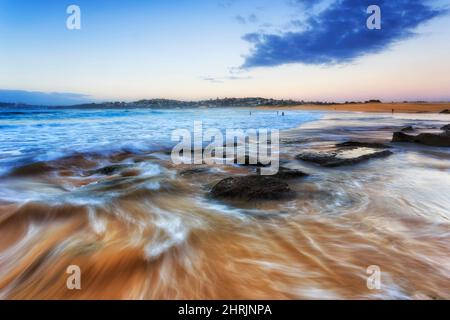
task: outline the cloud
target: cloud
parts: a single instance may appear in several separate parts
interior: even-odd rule
[[[256,14],[251,14],[246,17],[245,17],[241,15],[237,15],[233,18],[240,24],[244,24],[242,25],[249,23],[257,23],[259,20]]]
[[[233,18],[240,24],[245,24],[247,23],[246,18],[240,15],[238,15]]]
[[[255,14],[250,14],[247,19],[250,23],[254,23],[258,22],[259,19],[258,18]]]
[[[424,1],[416,0],[376,0],[381,9],[382,30],[369,30],[366,25],[366,21],[369,16],[366,11],[369,6],[373,4],[374,0],[337,0],[315,15],[309,16],[305,22],[305,28],[301,31],[295,31],[278,34],[273,34],[261,32],[247,34],[242,38],[253,45],[253,49],[247,57],[242,67],[246,68],[270,66],[276,66],[290,63],[319,64],[325,65],[349,62],[364,55],[378,53],[386,49],[395,42],[415,36],[414,29],[421,24],[445,13],[443,9],[433,8]],[[306,5],[313,3],[308,0],[296,0],[295,3]]]
[[[228,8],[232,6],[233,6],[236,1],[237,0],[222,0],[218,2],[218,6],[222,8]]]
[[[250,76],[241,76],[234,74],[233,75],[230,71],[230,75],[223,77],[203,77],[200,79],[213,83],[223,83],[228,80],[245,80],[252,79],[252,77]]]
[[[201,77],[202,80],[207,81],[213,83],[223,83],[223,80],[219,79],[221,78],[207,77]]]
[[[81,94],[73,93],[62,93],[50,92],[52,93],[20,90],[6,90],[0,89],[0,102],[11,103],[19,103],[35,105],[58,106],[62,106],[78,104],[85,103],[94,101],[89,96]]]

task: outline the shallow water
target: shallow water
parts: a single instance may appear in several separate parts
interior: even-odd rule
[[[113,145],[97,143],[90,130],[64,151],[64,144],[76,135],[75,124],[70,132],[52,137],[51,127],[30,130],[44,140],[41,145],[33,140],[37,147],[45,149],[46,162],[36,162],[42,151],[19,144],[21,153],[14,165],[6,152],[16,145],[5,138],[5,131],[11,137],[13,130],[1,128],[2,161],[8,168],[0,178],[0,297],[6,299],[26,298],[149,299],[346,299],[450,299],[450,149],[391,143],[393,156],[343,168],[325,168],[295,160],[293,156],[305,150],[324,151],[332,150],[335,143],[350,140],[389,142],[393,131],[412,123],[424,130],[434,130],[450,122],[450,117],[443,115],[380,115],[356,113],[289,113],[273,122],[273,113],[254,111],[251,119],[246,110],[234,111],[229,115],[220,110],[207,110],[209,124],[221,124],[220,128],[232,127],[255,128],[266,126],[283,129],[280,152],[283,165],[305,171],[310,176],[287,182],[296,193],[295,198],[280,201],[224,202],[211,199],[208,194],[211,187],[221,179],[233,175],[254,173],[254,168],[231,165],[202,166],[195,173],[189,165],[174,166],[164,150],[169,146],[162,129],[175,127],[165,115],[161,115],[167,123],[158,131],[154,115],[142,118],[139,133],[147,132],[154,136],[104,133],[104,119],[90,116],[82,121],[92,122],[93,133],[104,136],[97,141],[119,139]],[[71,123],[66,130],[79,120],[66,115],[52,115],[52,121],[47,113],[35,119],[27,114],[28,119],[0,120],[20,126],[32,126],[39,122]],[[72,292],[66,288],[66,267],[77,264],[82,269],[82,290]],[[368,290],[366,269],[373,264],[381,268],[381,289]],[[122,165],[117,172],[102,175],[94,170],[111,164]],[[194,111],[177,111],[173,121],[192,120]],[[140,150],[123,150],[131,140]],[[63,152],[64,156],[52,157],[52,141],[55,153]],[[126,116],[112,126],[121,128]],[[23,156],[24,150],[34,150],[32,155]],[[34,138],[24,130],[22,137]]]
[[[308,121],[320,119],[322,112],[290,112],[288,117],[276,117],[276,112],[272,111],[252,110],[251,116],[249,110],[243,109],[170,109],[161,110],[149,109],[132,109],[128,110],[106,109],[59,109],[55,108],[41,109],[22,109],[0,108],[0,168],[4,171],[19,165],[27,164],[38,161],[47,161],[69,155],[75,152],[98,152],[104,154],[108,154],[115,151],[126,150],[137,152],[170,148],[177,142],[171,141],[171,132],[176,129],[184,129],[193,130],[194,121],[202,121],[205,128],[232,129],[256,129],[261,128],[284,129],[291,128]]]

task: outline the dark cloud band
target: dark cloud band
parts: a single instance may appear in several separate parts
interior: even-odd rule
[[[414,29],[421,24],[445,13],[445,9],[433,8],[428,1],[414,0],[338,0],[315,16],[310,16],[307,20],[305,29],[298,32],[288,32],[281,34],[251,33],[242,37],[247,41],[253,44],[253,49],[244,62],[243,68],[267,66],[276,66],[291,63],[316,64],[331,64],[348,62],[365,55],[380,52],[396,42],[414,36]],[[366,11],[369,6],[375,4],[381,7],[382,30],[369,30],[366,26],[366,21],[369,16]],[[298,4],[303,1],[297,0]]]

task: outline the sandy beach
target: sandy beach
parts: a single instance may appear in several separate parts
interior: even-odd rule
[[[439,113],[444,110],[449,109],[450,111],[450,103],[360,103],[356,104],[337,104],[323,105],[309,104],[293,106],[286,106],[278,107],[270,106],[259,107],[259,109],[273,109],[278,110],[282,109],[289,110],[312,110],[335,111],[344,111],[365,112],[392,113],[392,109],[396,113]]]
[[[449,148],[438,148],[412,143],[392,143],[392,134],[406,126],[413,126],[415,133],[428,132],[442,133],[441,127],[450,123],[449,115],[431,114],[401,114],[395,115],[329,112],[318,120],[307,122],[282,132],[280,146],[281,176],[261,179],[255,166],[227,165],[174,165],[165,150],[135,152],[127,150],[110,153],[85,152],[15,167],[0,177],[0,298],[7,299],[450,299],[449,225]],[[66,267],[77,264],[82,270],[82,290],[72,291],[66,288]],[[372,266],[380,267],[383,283],[379,291],[367,287],[367,269]],[[229,179],[244,184],[240,189],[221,197],[220,183]],[[268,113],[258,109],[250,116],[244,110],[240,114],[242,122],[263,117]],[[289,120],[295,112],[291,111],[277,121]],[[331,161],[322,162],[324,153],[330,155]],[[83,123],[99,123],[88,118]],[[119,122],[112,130],[125,126]],[[314,156],[322,155],[315,164]],[[136,111],[136,120],[143,116]]]

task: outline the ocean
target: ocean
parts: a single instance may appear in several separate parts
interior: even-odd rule
[[[412,143],[391,143],[392,134],[405,126],[414,125],[416,132],[441,132],[440,127],[450,122],[449,115],[427,114],[381,114],[350,112],[285,111],[284,117],[271,110],[245,109],[135,110],[81,110],[71,109],[3,110],[0,116],[0,299],[450,299],[450,151],[446,148],[431,147]],[[280,130],[280,163],[285,169],[302,171],[303,175],[276,179],[247,186],[261,192],[275,184],[289,190],[290,198],[282,198],[232,199],[215,198],[211,191],[218,184],[231,178],[254,178],[258,168],[233,164],[195,165],[175,165],[167,151],[177,142],[170,141],[173,129],[192,129],[194,121],[202,120],[204,128],[233,129],[250,129],[267,128]],[[296,156],[304,152],[334,152],[337,143],[348,141],[377,142],[390,151],[390,156],[341,167],[326,167],[300,160]],[[69,266],[78,266],[81,271],[81,290],[69,290],[66,284]],[[368,285],[379,270],[379,288]],[[357,148],[348,150],[351,157],[371,148]]]
[[[204,128],[231,129],[255,129],[266,128],[283,130],[295,127],[303,123],[316,120],[322,116],[323,112],[287,111],[283,117],[275,111],[236,108],[196,109],[185,109],[181,110],[169,109],[158,110],[152,109],[132,109],[128,110],[106,109],[89,110],[83,109],[66,109],[44,108],[10,109],[2,108],[0,112],[0,174],[15,167],[39,161],[46,161],[55,159],[75,153],[92,152],[97,152],[105,154],[121,150],[137,152],[167,149],[173,147],[176,142],[171,141],[172,130],[183,129],[193,130],[194,121],[202,121]]]

